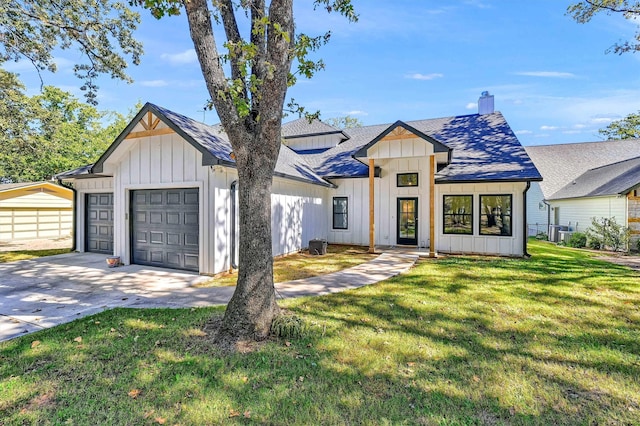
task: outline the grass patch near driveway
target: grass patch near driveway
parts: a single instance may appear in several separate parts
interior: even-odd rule
[[[278,283],[288,281],[301,279],[323,275],[362,264],[375,258],[379,255],[368,253],[368,247],[345,245],[328,245],[327,254],[321,256],[315,255],[311,255],[307,252],[294,254],[280,257],[274,259],[274,281]],[[197,284],[197,287],[208,287],[235,286],[237,282],[237,271],[230,274],[225,274],[204,282]]]
[[[303,338],[269,341],[250,353],[222,357],[208,344],[212,334],[211,318],[221,314],[222,309],[158,310],[117,309],[0,344],[0,419],[7,424],[247,424],[533,424],[640,424],[640,274],[627,268],[592,259],[588,253],[532,241],[530,260],[462,256],[425,260],[405,274],[379,284],[322,297],[287,300],[280,303],[308,325]]]
[[[5,252],[0,252],[0,263],[4,263],[22,260],[26,260],[36,258],[56,255],[61,254],[70,253],[72,249],[65,248],[61,249],[32,250],[9,251]]]

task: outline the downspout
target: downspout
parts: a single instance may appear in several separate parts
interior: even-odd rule
[[[523,230],[523,258],[529,258],[531,257],[527,251],[528,234],[527,213],[527,193],[531,185],[531,181],[527,181],[526,187],[523,192],[523,225],[524,223]]]
[[[77,190],[71,185],[65,185],[62,180],[63,179],[58,179],[58,184],[69,189],[73,191],[73,202],[72,219],[73,223],[72,228],[72,235],[73,233],[71,251],[76,251],[77,225]]]
[[[231,269],[238,269],[237,262],[235,257],[236,249],[236,198],[237,180],[235,180],[230,184],[231,208],[231,248],[230,263]]]

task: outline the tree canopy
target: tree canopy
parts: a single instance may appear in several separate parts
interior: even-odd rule
[[[600,134],[608,139],[627,139],[640,138],[640,110],[636,113],[632,113],[626,116],[625,118],[611,122],[606,128],[598,130]]]
[[[343,129],[358,128],[363,126],[362,121],[356,117],[353,117],[349,115],[344,116],[328,118],[325,122],[330,125],[336,128]]]
[[[131,79],[126,72],[129,62],[138,65],[143,51],[142,44],[133,35],[140,21],[139,13],[132,10],[122,2],[105,0],[4,0],[0,12],[0,62],[26,60],[32,63],[38,71],[47,70],[56,72],[56,65],[54,59],[55,50],[74,48],[82,53],[84,59],[74,66],[74,72],[83,82],[81,89],[86,92],[87,101],[92,104],[96,104],[96,78],[102,73],[131,83]]]
[[[117,113],[98,111],[94,106],[83,103],[69,93],[55,87],[45,86],[41,94],[30,97],[24,93],[24,88],[16,75],[0,69],[0,179],[4,182],[18,182],[47,180],[57,173],[93,163],[104,151],[126,125],[126,117]]]
[[[592,20],[595,15],[602,13],[609,14],[619,14],[623,15],[625,19],[636,22],[640,15],[640,1],[620,0],[585,0],[568,6],[567,13],[580,23],[586,23]],[[627,40],[615,43],[608,51],[620,54],[631,52],[636,52],[640,51],[640,30],[638,30],[635,35],[632,41]]]

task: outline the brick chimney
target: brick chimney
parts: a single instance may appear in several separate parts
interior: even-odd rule
[[[478,101],[478,114],[482,115],[486,114],[490,114],[494,112],[494,96],[490,95],[488,91],[483,91]]]

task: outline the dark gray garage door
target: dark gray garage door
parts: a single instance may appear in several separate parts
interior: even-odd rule
[[[85,250],[91,252],[113,254],[113,193],[86,194],[86,245]]]
[[[189,270],[199,271],[199,228],[198,189],[145,190],[132,191],[131,196],[132,228],[132,263],[139,264]]]

